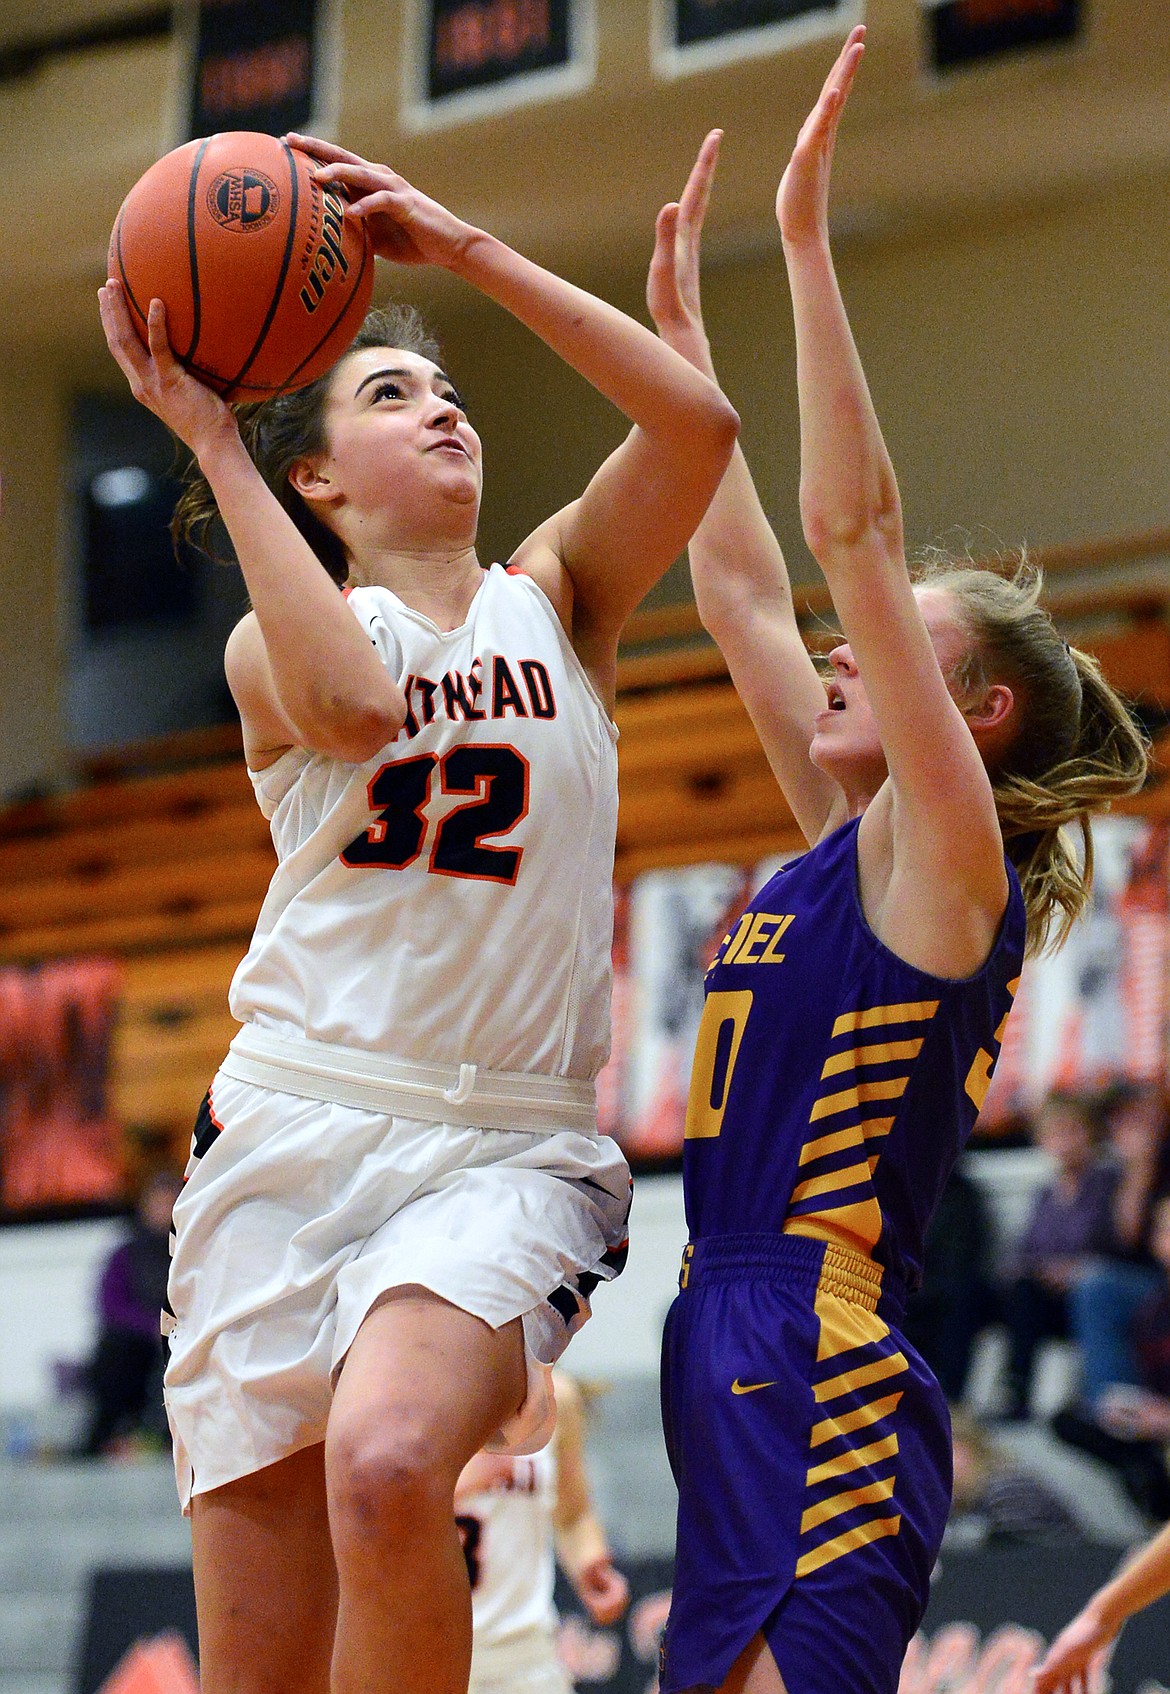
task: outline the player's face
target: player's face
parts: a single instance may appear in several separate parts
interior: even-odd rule
[[[840,782],[847,792],[872,795],[888,773],[876,722],[849,643],[842,643],[828,655],[833,675],[827,686],[827,708],[818,715],[809,755],[813,763]],[[944,589],[924,588],[916,590],[916,599],[944,675],[951,676],[965,654],[968,638],[954,600]]]
[[[322,465],[350,506],[378,521],[379,531],[390,518],[412,534],[434,524],[446,534],[454,518],[474,530],[482,486],[482,446],[466,415],[457,391],[440,367],[420,355],[402,349],[373,348],[356,351],[341,362],[333,378],[326,407],[327,455]]]

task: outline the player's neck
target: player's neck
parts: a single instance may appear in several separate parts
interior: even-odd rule
[[[351,563],[350,586],[380,586],[390,589],[407,605],[430,619],[441,628],[456,628],[464,621],[473,599],[484,577],[473,544],[413,550],[402,548],[389,549]]]
[[[835,781],[842,797],[836,804],[835,813],[841,821],[859,818],[890,781],[884,757],[826,757],[822,751],[821,756],[813,758],[812,763]]]
[[[869,807],[880,788],[887,779],[883,778],[880,784],[864,783],[845,787],[845,796],[846,816],[850,819],[859,818]]]

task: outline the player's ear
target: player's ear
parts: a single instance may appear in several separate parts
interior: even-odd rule
[[[1015,699],[1012,689],[1006,684],[999,683],[989,686],[979,700],[964,705],[963,712],[973,729],[986,731],[1003,729],[1012,713],[1015,705]]]
[[[306,456],[295,460],[288,473],[289,484],[309,504],[330,504],[338,498],[338,491],[331,477],[318,459]]]

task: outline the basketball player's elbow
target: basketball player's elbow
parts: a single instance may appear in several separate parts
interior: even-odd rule
[[[850,491],[843,497],[826,497],[823,491],[801,488],[800,507],[803,532],[809,549],[822,568],[861,552],[883,555],[900,551],[901,517],[899,505],[867,490]]]
[[[699,423],[713,459],[718,463],[720,479],[729,463],[740,433],[740,417],[734,406],[714,384],[708,384],[709,392],[704,395],[704,403]]]
[[[405,720],[406,702],[399,685],[387,676],[384,687],[332,691],[327,695],[318,693],[303,715],[301,725],[311,746],[347,763],[360,764],[372,758],[397,736]]]
[[[715,384],[704,378],[686,394],[684,403],[662,408],[654,418],[639,418],[640,428],[675,475],[685,477],[690,484],[710,484],[713,492],[717,488],[730,461],[740,430],[739,413]]]
[[[745,616],[744,596],[733,574],[735,561],[724,555],[721,549],[706,547],[702,549],[700,569],[695,568],[697,550],[693,543],[690,551],[695,601],[701,624],[714,641],[722,647],[724,642],[732,640],[742,627]]]

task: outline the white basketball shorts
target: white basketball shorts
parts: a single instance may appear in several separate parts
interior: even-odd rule
[[[530,1628],[517,1633],[514,1637],[485,1646],[474,1638],[468,1694],[573,1694],[573,1682],[557,1653],[555,1636],[548,1630]]]
[[[488,1129],[364,1109],[258,1085],[220,1071],[200,1113],[186,1185],[175,1209],[175,1243],[164,1328],[171,1338],[166,1390],[181,1504],[187,1513],[192,1493],[209,1491],[323,1440],[337,1372],[365,1316],[388,1289],[417,1284],[497,1328],[520,1316],[530,1362],[551,1365],[589,1314],[589,1295],[598,1281],[615,1277],[624,1264],[630,1185],[626,1163],[613,1141],[573,1129]],[[474,1088],[456,1115],[475,1116]]]

